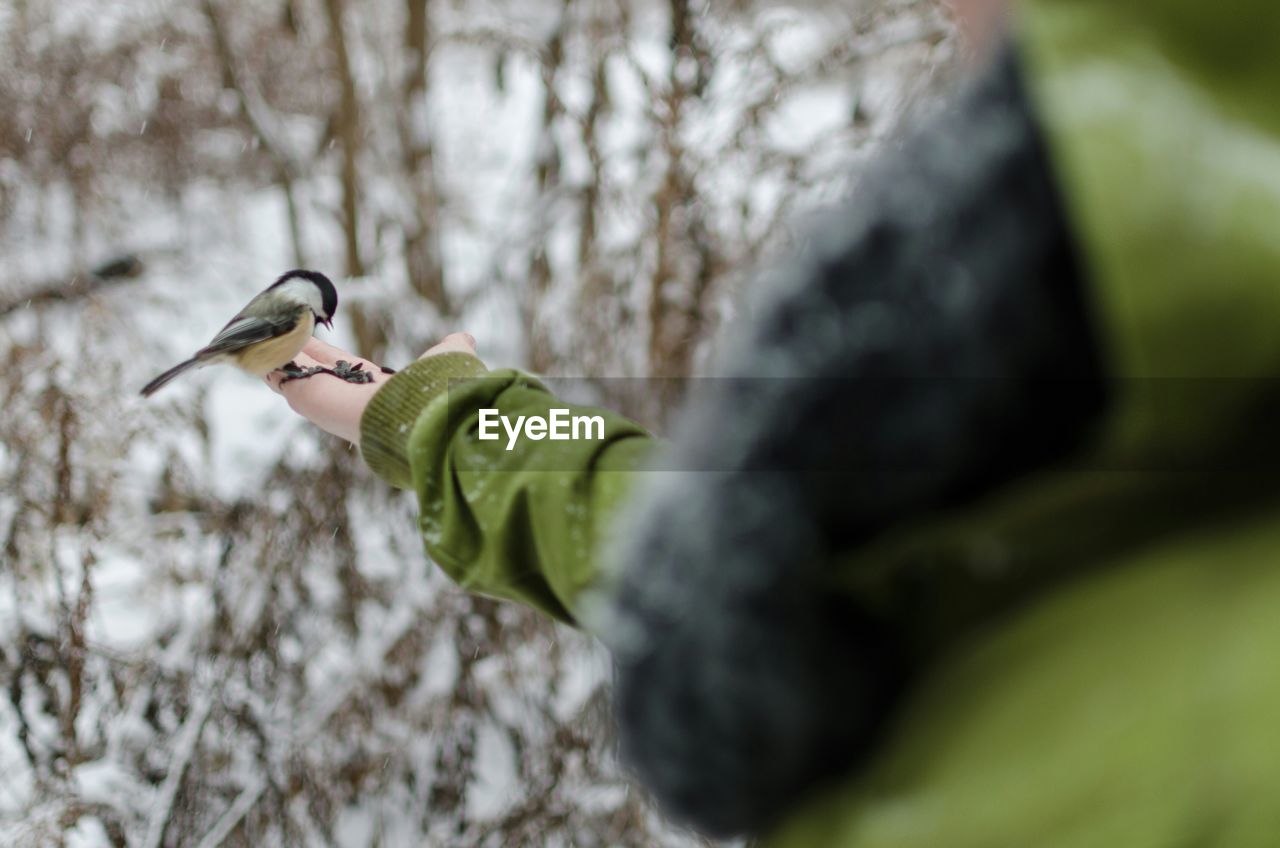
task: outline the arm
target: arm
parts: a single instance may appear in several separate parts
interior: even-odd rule
[[[616,508],[628,489],[635,469],[646,460],[653,441],[640,426],[607,410],[571,408],[571,414],[604,418],[604,439],[560,441],[522,439],[509,451],[506,436],[488,442],[478,439],[479,410],[491,408],[506,416],[549,416],[551,410],[568,408],[535,379],[512,370],[489,371],[475,355],[473,338],[455,333],[396,376],[386,376],[374,363],[363,363],[376,382],[358,385],[321,377],[280,384],[278,374],[268,380],[298,412],[326,430],[359,445],[370,467],[391,485],[415,491],[420,509],[419,523],[427,552],[464,590],[522,602],[560,620],[577,623],[585,592],[598,580],[597,552]],[[313,338],[298,363],[332,365],[338,359],[361,360]]]

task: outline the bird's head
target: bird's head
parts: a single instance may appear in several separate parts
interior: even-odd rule
[[[316,271],[304,270],[292,270],[281,276],[273,285],[272,289],[281,289],[283,294],[296,299],[310,308],[317,322],[331,329],[333,317],[337,310],[338,300],[336,289],[328,277]]]

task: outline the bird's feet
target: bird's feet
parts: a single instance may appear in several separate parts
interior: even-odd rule
[[[306,368],[301,367],[295,361],[290,361],[279,369],[284,375],[280,382],[281,385],[294,380],[303,379],[313,376],[313,375],[328,370],[322,367],[317,366]]]

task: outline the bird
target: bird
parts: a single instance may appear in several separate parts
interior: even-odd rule
[[[292,362],[312,335],[317,322],[331,329],[338,302],[336,287],[325,275],[315,271],[296,269],[283,274],[272,285],[249,301],[210,342],[185,361],[163,372],[141,389],[142,396],[149,397],[176,377],[195,367],[218,363],[231,364],[252,375],[262,377],[278,369],[283,369],[294,378],[309,376],[320,371],[334,372],[330,369],[300,369]]]

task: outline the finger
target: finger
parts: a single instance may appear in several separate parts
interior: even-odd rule
[[[461,352],[476,355],[476,340],[470,333],[461,332],[448,335],[438,343],[427,350],[420,358],[448,352]]]
[[[313,357],[321,364],[331,368],[336,366],[339,361],[346,361],[353,364],[361,364],[366,372],[378,376],[385,373],[379,364],[327,343],[312,336],[304,347],[304,352]]]
[[[360,359],[353,354],[313,336],[307,340],[303,349],[304,353],[312,357],[320,364],[331,367],[339,360],[354,361]]]

